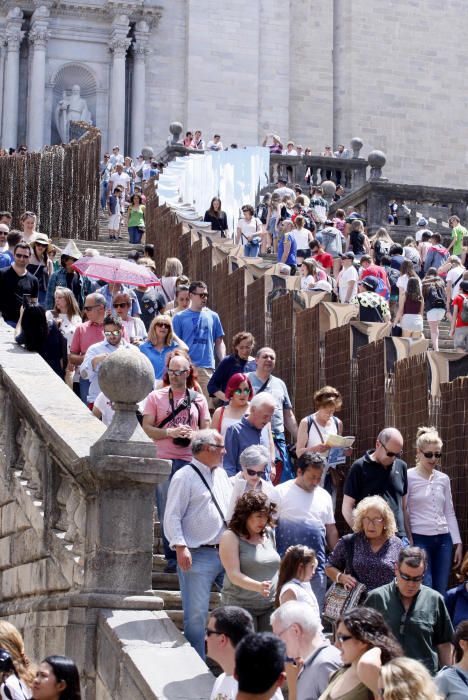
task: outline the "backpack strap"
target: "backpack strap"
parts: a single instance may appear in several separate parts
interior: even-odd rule
[[[349,574],[355,578],[357,578],[353,567],[353,563],[355,540],[355,533],[351,533],[343,536],[343,541],[345,545],[346,551],[346,569],[349,573]]]

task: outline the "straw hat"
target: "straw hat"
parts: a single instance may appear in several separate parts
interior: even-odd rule
[[[36,232],[31,238],[30,243],[30,245],[37,243],[47,246],[47,249],[49,253],[53,246],[51,241],[46,234],[40,232]]]

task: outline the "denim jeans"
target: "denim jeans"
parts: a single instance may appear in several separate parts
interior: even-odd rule
[[[88,402],[87,399],[88,394],[90,385],[90,381],[86,379],[80,377],[79,381],[80,391],[80,397],[83,402],[87,405]]]
[[[244,257],[257,257],[259,253],[260,245],[258,244],[254,244],[251,243],[244,245]]]
[[[100,185],[100,201],[101,209],[104,210],[106,209],[107,191],[109,182],[101,182]]]
[[[413,534],[413,539],[414,545],[420,547],[426,551],[427,557],[427,566],[423,581],[424,585],[431,587],[435,590],[444,595],[447,589],[453,556],[452,549],[453,547],[451,535],[447,533],[438,535],[428,536],[417,534]]]
[[[195,649],[202,659],[205,659],[205,628],[207,621],[211,588],[216,579],[224,572],[217,549],[202,548],[191,549],[192,565],[188,571],[183,571],[177,566],[183,607],[184,634],[188,641]]]
[[[163,523],[167,500],[168,488],[172,477],[179,469],[188,464],[187,460],[173,459],[171,471],[168,481],[165,482],[156,486],[156,502],[164,550],[165,558],[168,561],[176,561],[176,552],[170,548],[169,543],[164,534]]]
[[[140,232],[138,227],[136,226],[130,226],[132,227],[128,227],[129,241],[132,244],[140,244],[143,234],[143,232]]]

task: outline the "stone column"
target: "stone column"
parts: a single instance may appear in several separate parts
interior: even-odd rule
[[[15,7],[8,12],[6,28],[4,36],[7,44],[7,50],[3,97],[3,120],[2,143],[4,148],[17,147],[18,102],[19,94],[19,52],[20,46],[24,33],[21,29],[23,18],[23,14],[19,7]]]
[[[144,137],[145,129],[145,112],[146,106],[145,102],[146,92],[146,56],[148,52],[147,46],[149,38],[149,25],[144,21],[139,21],[136,26],[135,31],[135,40],[133,44],[134,62],[132,88],[131,125],[131,143],[130,156],[137,157],[140,153],[145,141]]]
[[[125,68],[126,52],[132,40],[125,35],[128,33],[128,22],[125,16],[126,24],[123,21],[123,16],[115,19],[119,21],[119,27],[113,31],[109,44],[110,49],[113,55],[110,91],[109,112],[109,150],[116,145],[119,145],[121,152],[124,153],[125,121]]]
[[[29,40],[33,48],[29,86],[28,116],[27,123],[27,143],[29,151],[36,151],[41,149],[44,145],[44,110],[45,106],[46,50],[47,42],[49,35],[47,22],[33,22],[33,27],[29,34]]]

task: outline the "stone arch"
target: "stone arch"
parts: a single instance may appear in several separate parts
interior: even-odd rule
[[[94,71],[84,64],[77,62],[70,62],[61,66],[52,75],[50,81],[53,97],[52,126],[52,143],[59,143],[61,140],[55,123],[54,116],[55,107],[62,98],[64,93],[70,94],[71,89],[73,85],[79,85],[81,96],[86,102],[91,115],[92,124],[96,124],[96,104],[97,82]]]

